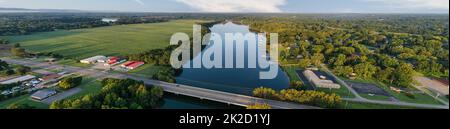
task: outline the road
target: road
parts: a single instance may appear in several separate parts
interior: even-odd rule
[[[448,106],[449,104],[447,101],[443,100],[438,97],[436,97],[438,94],[442,96],[443,95],[448,95],[449,93],[449,87],[439,82],[426,77],[417,76],[413,78],[415,79],[414,80],[421,84],[413,84],[414,87],[429,95],[430,96],[434,97],[435,99]],[[435,92],[432,92],[433,91]]]
[[[14,64],[22,65],[37,68],[51,70],[62,70],[73,73],[91,77],[99,79],[110,78],[114,78],[123,79],[128,78],[141,81],[148,85],[153,85],[162,87],[166,92],[182,95],[194,97],[202,99],[225,103],[235,105],[242,106],[246,106],[251,105],[257,103],[266,103],[270,105],[275,109],[320,109],[320,108],[312,106],[291,103],[272,100],[258,98],[254,97],[231,93],[224,92],[190,86],[171,83],[164,82],[130,75],[124,74],[115,73],[111,73],[106,71],[101,71],[93,69],[84,68],[69,66],[63,66],[61,65],[37,62],[31,60],[13,59],[6,58],[1,59],[9,63]]]
[[[350,86],[338,77],[335,76],[327,67],[323,65],[322,68],[322,69],[338,81],[338,83],[348,88],[351,93],[355,95],[355,98],[344,98],[343,100],[355,102],[368,103],[379,104],[390,105],[405,106],[409,107],[428,108],[447,109],[449,109],[449,108],[448,104],[444,105],[440,105],[424,104],[410,103],[398,101],[388,101],[370,100],[365,98],[361,96]]]

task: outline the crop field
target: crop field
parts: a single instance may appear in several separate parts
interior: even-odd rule
[[[36,33],[31,35],[3,37],[14,43],[19,43],[30,52],[55,52],[74,59],[80,59],[96,55],[123,55],[142,52],[143,51],[154,49],[164,48],[169,45],[170,37],[177,32],[183,32],[192,35],[192,25],[201,21],[193,20],[175,20],[169,22],[144,24],[120,25],[88,29],[66,30],[62,30],[51,32]]]

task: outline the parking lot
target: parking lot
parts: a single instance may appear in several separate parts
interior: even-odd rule
[[[384,96],[391,97],[391,95],[387,92],[377,86],[378,85],[367,83],[363,83],[351,81],[345,81],[348,85],[352,87],[354,90],[360,94],[370,94]]]

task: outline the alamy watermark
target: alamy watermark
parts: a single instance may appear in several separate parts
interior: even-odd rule
[[[191,42],[189,35],[185,33],[175,33],[171,38],[170,45],[181,45],[172,52],[170,62],[173,67],[178,69],[182,67],[186,69],[193,68],[219,69],[221,68],[225,69],[234,68],[253,68],[268,69],[260,72],[259,79],[273,79],[277,77],[279,69],[278,60],[278,33],[270,33],[270,48],[267,52],[267,40],[265,33],[245,33],[247,34],[239,33],[225,33],[225,36],[215,33],[209,33],[202,36],[201,31],[201,25],[193,25],[193,45]],[[202,45],[210,45],[213,44],[210,48],[203,51],[201,49]],[[191,53],[200,53],[200,57],[195,58],[191,58]],[[245,66],[245,55],[247,55],[247,66]],[[234,61],[234,55],[236,55],[236,59]],[[192,60],[192,63],[186,63]],[[244,47],[246,43],[248,47]],[[266,55],[269,51],[269,56]],[[225,45],[221,44],[225,42]],[[225,47],[225,52],[223,47]]]

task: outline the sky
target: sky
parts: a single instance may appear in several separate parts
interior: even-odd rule
[[[0,7],[7,8],[19,8],[42,9],[70,9],[96,11],[111,11],[134,12],[243,12],[264,12],[277,13],[281,12],[298,13],[448,13],[449,11],[449,0],[0,0]]]

